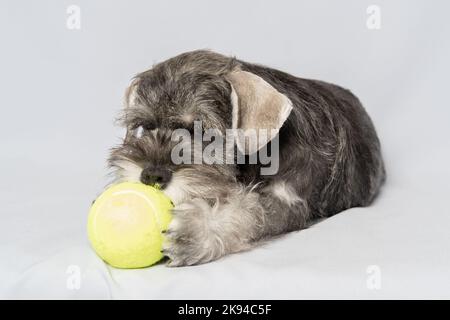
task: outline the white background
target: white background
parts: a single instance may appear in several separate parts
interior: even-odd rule
[[[449,137],[449,72],[450,42],[448,15],[450,8],[448,1],[239,1],[235,0],[219,1],[86,1],[25,1],[1,0],[0,5],[0,201],[0,298],[430,298],[450,298],[450,280]],[[265,64],[301,77],[325,80],[351,89],[362,101],[375,123],[381,140],[388,172],[388,182],[374,206],[349,210],[303,231],[291,234],[253,251],[231,256],[216,262],[198,267],[171,269],[161,265],[142,270],[115,270],[104,265],[89,248],[85,228],[88,206],[107,182],[105,162],[109,148],[118,143],[123,133],[112,121],[121,107],[124,90],[132,76],[158,62],[182,52],[206,47],[244,60]],[[66,8],[72,4],[81,7],[81,30],[68,30]],[[381,30],[368,30],[366,8],[372,4],[381,7]],[[381,272],[381,289],[372,291],[367,286],[367,267],[377,265]],[[81,277],[79,290],[67,288],[68,267],[72,265],[78,266]]]

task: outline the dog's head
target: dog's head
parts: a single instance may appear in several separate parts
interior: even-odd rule
[[[174,139],[174,132],[194,133],[196,124],[200,123],[203,131],[211,129],[225,137],[227,129],[266,129],[273,133],[279,130],[292,109],[292,105],[289,99],[260,77],[253,73],[245,71],[240,61],[207,51],[195,51],[183,54],[156,65],[151,69],[136,76],[127,90],[121,123],[126,127],[127,132],[122,144],[112,150],[109,162],[115,171],[115,180],[140,181],[147,184],[158,183],[164,187],[170,187],[177,177],[186,176],[187,171],[192,171],[194,167],[203,172],[205,176],[214,176],[213,172],[218,172],[217,177],[231,180],[235,172],[233,165],[181,164],[173,161],[173,150],[179,143],[179,139]],[[243,153],[254,153],[265,144],[252,145],[246,144],[246,135],[238,135],[235,144]],[[199,145],[191,150],[198,151]],[[271,134],[269,140],[275,137]]]

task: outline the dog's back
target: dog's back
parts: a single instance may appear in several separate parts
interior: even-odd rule
[[[296,181],[297,189],[306,196],[313,215],[328,216],[352,207],[369,205],[378,193],[385,178],[385,171],[379,141],[373,123],[357,97],[348,90],[333,84],[322,81],[299,78],[275,69],[240,61],[243,69],[258,75],[288,97],[293,103],[294,109],[280,131],[280,152],[285,161],[280,161],[280,173],[287,179]]]

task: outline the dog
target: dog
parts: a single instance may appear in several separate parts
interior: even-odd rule
[[[349,208],[369,205],[379,192],[386,176],[378,138],[373,124],[360,102],[350,91],[336,85],[316,80],[303,79],[265,66],[249,63],[207,50],[199,50],[181,54],[137,75],[126,90],[125,103],[120,122],[127,130],[122,143],[111,150],[109,163],[114,173],[114,182],[127,181],[139,181],[146,184],[158,183],[174,203],[173,219],[165,235],[163,250],[170,266],[186,266],[210,262],[229,254],[247,250],[259,244],[289,232],[304,229],[319,219],[331,216]],[[269,130],[273,133],[260,143],[248,145],[248,135],[237,135],[231,150],[247,160],[273,144],[278,145],[276,173],[261,175],[266,165],[260,161],[235,163],[222,162],[212,163],[173,163],[173,151],[178,142],[172,138],[174,131],[193,132],[200,121],[204,130],[211,129],[223,136],[228,129],[237,130],[242,129]],[[200,144],[192,153],[200,152],[205,144]]]

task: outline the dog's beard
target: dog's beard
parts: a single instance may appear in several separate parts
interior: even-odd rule
[[[223,165],[219,166],[195,164],[193,165],[182,165],[173,172],[172,177],[168,184],[162,190],[172,201],[176,205],[177,205],[189,199],[198,198],[217,200],[222,197],[226,197],[236,184],[235,170],[234,166],[229,166]],[[112,175],[112,183],[129,182],[139,182],[143,168],[140,164],[133,160],[125,157],[116,157],[110,161],[110,165],[113,170]]]
[[[112,175],[112,183],[129,182],[140,182],[141,174],[144,168],[139,164],[132,160],[122,157],[111,161],[110,165],[113,170]],[[171,180],[163,191],[172,201],[174,204],[178,204],[187,198],[188,193],[187,191],[189,184],[183,179],[183,175],[176,171],[172,176]]]
[[[129,182],[139,182],[143,168],[137,163],[132,160],[122,157],[124,158],[119,158],[111,161],[110,165],[113,171],[112,173],[113,179],[112,183]]]

